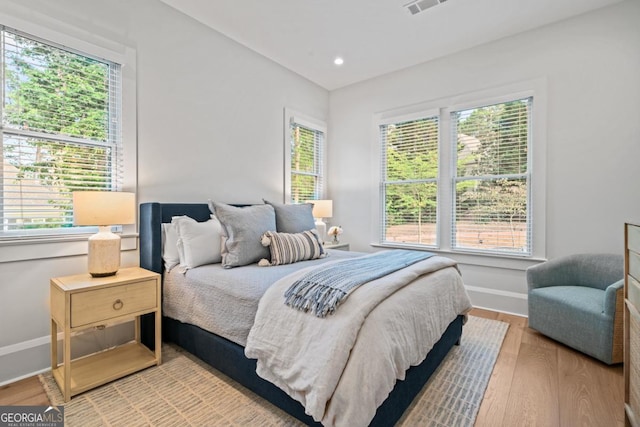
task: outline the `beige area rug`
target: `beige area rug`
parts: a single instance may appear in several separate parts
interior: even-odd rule
[[[137,373],[77,396],[65,405],[65,426],[128,426],[297,426],[303,424],[193,356],[172,345],[164,345],[163,350],[163,364]],[[463,330],[462,345],[455,346],[404,415],[398,424],[402,426],[473,426],[481,402],[508,326],[507,323],[470,316]],[[50,373],[39,376],[52,403],[58,405],[62,403],[62,396]]]

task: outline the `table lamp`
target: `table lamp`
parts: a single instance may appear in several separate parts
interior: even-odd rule
[[[94,277],[102,277],[115,275],[120,267],[121,249],[121,240],[120,236],[111,232],[111,225],[133,224],[135,220],[135,194],[126,192],[98,191],[75,191],[73,195],[73,202],[74,224],[84,226],[98,226],[99,230],[97,234],[91,236],[88,240],[88,261],[89,273]]]
[[[332,200],[309,200],[306,202],[314,204],[312,214],[315,219],[315,226],[323,242],[326,235],[327,230],[326,225],[323,220],[323,218],[331,218],[333,214],[332,210],[333,206]]]

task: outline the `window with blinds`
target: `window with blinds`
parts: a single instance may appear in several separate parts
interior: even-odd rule
[[[382,242],[390,242],[436,246],[438,241],[437,236],[438,173],[439,169],[438,161],[439,121],[437,115],[411,120],[379,124],[381,147],[381,195],[382,207],[381,236]]]
[[[530,186],[531,107],[533,99],[529,97],[508,102],[451,112],[452,140],[455,147],[455,176],[454,180],[452,248],[513,254],[528,255],[532,253],[531,241]]]
[[[302,203],[308,200],[322,199],[323,189],[323,155],[325,139],[325,130],[292,115],[290,119],[290,187],[290,203]]]
[[[119,191],[122,181],[121,95],[121,72],[118,64],[60,46],[14,30],[0,27],[2,71],[1,135],[2,139],[0,170],[0,239],[25,237],[77,231],[73,229],[72,192],[76,190]]]

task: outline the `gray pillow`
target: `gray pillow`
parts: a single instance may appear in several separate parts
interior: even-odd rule
[[[276,227],[278,232],[285,233],[298,233],[310,230],[315,228],[315,221],[312,214],[313,207],[313,203],[295,204],[283,204],[270,202],[263,199],[266,204],[273,206],[276,217]]]
[[[217,202],[211,202],[212,211],[222,225],[226,238],[222,246],[222,266],[228,268],[256,263],[261,259],[269,257],[269,249],[261,245],[261,236],[268,231],[276,231],[275,212],[271,205],[254,205],[240,208]]]

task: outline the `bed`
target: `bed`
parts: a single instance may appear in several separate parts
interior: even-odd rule
[[[245,357],[245,348],[238,343],[190,323],[178,320],[163,313],[163,341],[174,343],[193,354],[247,388],[308,425],[322,425],[306,414],[303,406],[274,384],[261,378],[256,372],[256,360]],[[406,373],[404,380],[398,380],[387,398],[377,409],[370,425],[377,426],[394,426],[455,343],[459,344],[465,315],[459,314],[447,327],[422,363],[411,367]],[[171,222],[174,216],[185,215],[199,222],[208,221],[211,213],[208,204],[143,203],[140,207],[140,266],[159,273],[164,273],[164,266],[162,256],[162,224]],[[155,347],[152,318],[145,318],[142,322],[142,340],[151,348]]]

